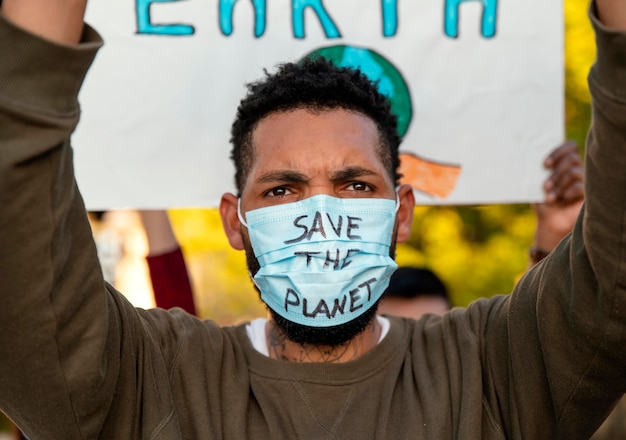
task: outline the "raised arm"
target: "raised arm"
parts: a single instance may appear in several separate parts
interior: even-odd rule
[[[5,0],[0,18],[0,409],[12,418],[29,438],[52,439],[133,438],[181,438],[172,407],[169,370],[177,352],[180,321],[197,321],[182,312],[146,311],[136,309],[111,286],[104,282],[85,208],[75,180],[70,139],[79,117],[78,93],[86,73],[102,41],[96,32],[80,21],[86,4],[77,0]]]
[[[510,422],[512,426],[518,423],[524,438],[588,438],[626,390],[626,353],[623,348],[626,337],[626,264],[626,143],[626,56],[626,17],[622,13],[623,1],[600,0],[592,3],[591,14],[597,42],[597,59],[589,74],[589,86],[593,99],[593,121],[586,148],[585,169],[585,202],[571,235],[561,242],[546,258],[523,277],[510,298],[507,317],[507,332],[511,370],[505,394],[511,397],[521,410],[518,419]],[[545,426],[533,426],[534,414],[550,414],[555,420],[554,432],[541,431]],[[533,408],[521,408],[525,399],[534,399]],[[547,391],[550,397],[543,400],[537,397]],[[500,351],[493,356],[502,356]]]
[[[149,246],[149,252],[146,259],[149,268],[151,282],[157,307],[168,309],[175,307],[179,307],[192,314],[196,314],[192,287],[188,274],[184,257],[171,225],[167,212],[163,210],[143,210],[139,212]]]
[[[79,116],[77,96],[85,74],[101,42],[97,34],[82,23],[85,1],[55,0],[5,0],[0,13],[0,229],[0,407],[32,438],[96,438],[114,392],[119,340],[113,336],[117,331],[115,310],[102,278],[85,210],[74,180],[72,158],[69,140]]]

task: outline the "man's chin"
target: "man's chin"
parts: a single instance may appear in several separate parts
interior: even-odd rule
[[[276,327],[285,337],[291,341],[302,345],[307,344],[332,347],[338,347],[347,343],[365,330],[375,317],[378,304],[378,302],[361,315],[354,319],[346,323],[334,326],[326,327],[317,327],[307,326],[290,321],[278,314],[268,307],[270,313]]]
[[[346,323],[335,326],[327,327],[315,327],[298,324],[288,320],[272,310],[269,306],[266,305],[275,324],[277,330],[283,334],[287,339],[299,344],[308,344],[333,347],[337,347],[343,345],[354,338],[365,330],[375,317],[378,306],[378,300],[372,307],[356,318]],[[248,238],[246,234],[242,233],[248,270],[251,278],[253,278],[260,268],[259,262],[254,255]],[[255,283],[254,287],[262,302],[261,293]],[[395,251],[395,239],[392,244],[392,252]]]

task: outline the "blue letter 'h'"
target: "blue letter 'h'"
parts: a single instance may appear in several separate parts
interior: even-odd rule
[[[483,7],[483,11],[481,27],[481,33],[483,37],[490,38],[494,36],[496,32],[496,21],[498,0],[445,0],[445,11],[444,26],[445,34],[449,37],[454,38],[458,38],[459,7],[461,2],[468,1],[478,1],[482,3]]]

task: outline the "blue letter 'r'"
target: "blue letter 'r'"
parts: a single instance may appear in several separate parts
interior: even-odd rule
[[[310,7],[315,11],[319,18],[327,38],[339,38],[342,36],[322,4],[322,0],[292,0],[292,21],[294,36],[296,38],[301,39],[305,38],[304,23],[304,16],[305,8]]]
[[[220,28],[223,35],[230,36],[233,31],[233,13],[234,5],[239,0],[220,0],[219,15]],[[266,0],[251,0],[255,11],[255,29],[254,33],[256,38],[260,37],[264,34],[266,26]]]

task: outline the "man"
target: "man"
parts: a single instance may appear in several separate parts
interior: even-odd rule
[[[511,296],[476,302],[470,308],[419,321],[376,318],[375,303],[395,265],[390,260],[395,242],[408,238],[414,201],[409,187],[395,188],[398,138],[386,102],[362,76],[318,62],[287,66],[252,87],[240,108],[232,131],[239,195],[225,194],[219,207],[230,244],[246,251],[251,273],[273,315],[263,329],[244,326],[222,328],[180,311],[136,310],[102,280],[88,222],[73,176],[69,140],[78,115],[76,97],[83,76],[98,46],[96,34],[81,24],[84,3],[78,0],[4,0],[0,22],[0,167],[0,285],[0,351],[0,407],[33,439],[114,438],[188,439],[195,438],[455,438],[472,439],[589,437],[626,388],[625,317],[625,248],[626,88],[626,34],[602,27],[626,30],[626,5],[620,0],[599,0],[593,6],[598,38],[598,62],[589,77],[596,108],[587,164],[587,206],[572,235],[522,279]]]

